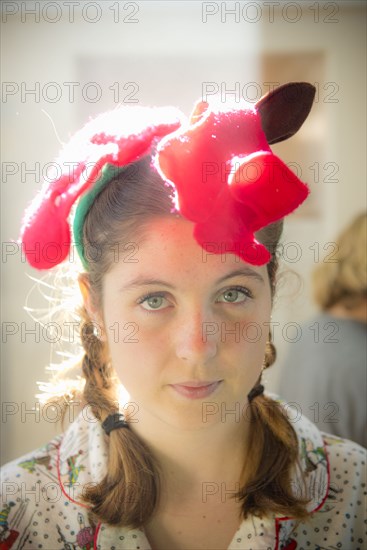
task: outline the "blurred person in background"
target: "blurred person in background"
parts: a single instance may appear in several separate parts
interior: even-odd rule
[[[366,421],[367,357],[366,327],[367,317],[366,274],[366,258],[367,212],[357,216],[341,234],[335,244],[335,253],[326,257],[313,273],[313,290],[314,298],[321,311],[318,315],[302,327],[302,336],[297,342],[290,344],[289,351],[284,364],[284,373],[281,396],[291,402],[296,403],[303,413],[315,422],[321,430],[341,437],[350,439],[366,447],[367,443]]]

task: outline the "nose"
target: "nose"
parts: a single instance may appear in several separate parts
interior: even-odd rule
[[[206,364],[217,354],[218,340],[218,330],[215,329],[217,324],[207,313],[192,309],[186,313],[186,315],[181,317],[179,324],[176,328],[175,341],[176,354],[178,358],[196,366]]]

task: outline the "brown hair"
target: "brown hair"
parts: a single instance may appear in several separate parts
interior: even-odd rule
[[[327,310],[338,304],[344,305],[348,310],[358,306],[367,298],[366,264],[367,246],[367,213],[365,212],[356,217],[353,221],[339,236],[335,243],[327,243],[335,246],[331,254],[329,253],[324,260],[313,273],[313,284],[315,301],[323,310]]]
[[[92,261],[87,275],[94,300],[94,304],[98,309],[102,302],[102,281],[112,264],[110,243],[118,243],[123,233],[125,243],[143,233],[145,224],[155,217],[178,215],[172,212],[172,202],[171,189],[164,184],[158,174],[150,165],[151,159],[147,157],[129,166],[104,188],[92,205],[86,217],[83,231],[84,247],[96,246],[101,253],[98,261]],[[259,395],[251,401],[250,452],[243,470],[243,485],[236,496],[241,499],[243,517],[252,514],[261,515],[273,512],[300,518],[306,517],[305,501],[294,496],[291,486],[291,473],[298,456],[298,444],[296,435],[280,405],[266,396]],[[85,501],[90,505],[94,520],[131,527],[139,527],[147,523],[157,508],[159,501],[161,475],[159,465],[149,449],[131,429],[119,429],[111,432],[108,438],[109,450],[107,473],[104,479],[96,486],[89,488],[84,494]],[[98,419],[102,421],[110,414],[119,411],[116,391],[117,383],[112,366],[108,362],[104,343],[97,338],[87,312],[83,307],[82,314],[81,338],[84,348],[83,371],[85,378],[84,397]],[[261,230],[256,236],[271,251],[272,257],[267,267],[273,295],[275,291],[275,280],[277,269],[277,246],[282,230],[282,221]],[[265,353],[265,366],[271,366],[275,360],[275,348],[269,340]]]

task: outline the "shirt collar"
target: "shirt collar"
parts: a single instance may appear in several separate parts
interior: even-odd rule
[[[73,502],[85,507],[82,497],[84,487],[101,481],[107,471],[107,454],[106,437],[100,423],[86,406],[71,426],[66,431],[59,449],[58,466],[59,481],[64,494]],[[306,509],[310,512],[314,512],[322,506],[327,496],[329,484],[329,468],[327,456],[322,436],[318,428],[302,415],[297,407],[281,403],[298,437],[300,461],[292,476],[292,488],[295,493],[310,499]],[[297,522],[291,518],[273,515],[264,519],[252,517],[242,522],[232,540],[228,550],[242,549],[244,543],[263,548],[278,548],[280,543],[285,547]],[[140,546],[141,550],[150,550],[150,545],[142,529],[129,529],[102,524],[98,526],[97,541],[97,548],[106,549],[113,547],[119,540],[119,548],[131,548],[131,544]]]

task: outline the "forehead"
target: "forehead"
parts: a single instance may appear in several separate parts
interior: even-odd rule
[[[192,283],[194,282],[215,280],[236,270],[247,268],[255,273],[260,274],[266,282],[268,278],[266,266],[254,266],[247,263],[234,254],[217,254],[206,251],[197,243],[193,235],[194,226],[192,222],[178,218],[170,217],[154,219],[145,224],[139,236],[132,245],[134,252],[129,259],[120,257],[118,262],[114,264],[110,272],[125,280],[139,275],[160,278],[170,278],[171,281],[180,278]],[[213,242],[213,250],[217,249],[218,244]]]

